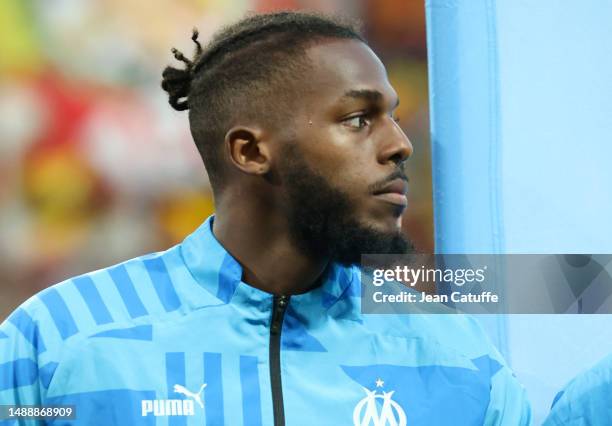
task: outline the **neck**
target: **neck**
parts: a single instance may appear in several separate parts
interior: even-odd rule
[[[217,205],[217,212],[213,225],[213,234],[224,247],[243,267],[243,281],[256,288],[277,295],[291,295],[307,292],[318,285],[318,280],[329,262],[328,258],[314,259],[304,254],[293,242],[290,236],[286,217],[273,212],[262,213],[263,209],[253,207],[249,208],[247,203],[227,203],[227,209],[222,202]]]

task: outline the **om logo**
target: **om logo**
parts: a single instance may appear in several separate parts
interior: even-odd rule
[[[377,394],[376,390],[372,391],[363,387],[366,395],[362,400],[358,402],[353,411],[353,418],[354,426],[406,426],[406,416],[401,406],[396,402],[392,400],[392,396],[395,391],[385,392],[381,394]],[[383,382],[379,379],[377,382],[377,387],[381,387]],[[382,406],[376,401],[382,399]],[[379,412],[379,405],[381,407]]]

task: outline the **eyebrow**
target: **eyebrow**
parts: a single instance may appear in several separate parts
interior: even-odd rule
[[[347,99],[345,98],[354,99],[360,99],[368,101],[374,103],[381,103],[384,97],[380,91],[368,89],[362,89],[358,90],[350,90],[344,93],[341,99]],[[393,108],[394,109],[398,107],[400,102],[398,97]]]

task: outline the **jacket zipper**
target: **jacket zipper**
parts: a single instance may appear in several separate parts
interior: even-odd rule
[[[281,334],[284,315],[289,302],[289,296],[275,296],[273,298],[273,306],[270,329],[269,362],[270,375],[272,395],[274,424],[276,426],[284,426],[285,424],[281,374],[280,361]]]

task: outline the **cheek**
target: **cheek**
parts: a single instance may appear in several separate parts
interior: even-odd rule
[[[357,161],[350,162],[345,159],[342,160],[330,161],[320,165],[317,169],[322,176],[324,176],[329,185],[343,193],[357,208],[364,203],[364,196],[368,194],[371,176],[367,167]]]
[[[372,165],[368,160],[367,145],[356,141],[354,135],[351,139],[341,132],[335,131],[324,132],[320,133],[311,139],[301,150],[305,160],[312,169],[322,176],[335,187],[346,192],[346,190],[363,192],[373,180]]]

